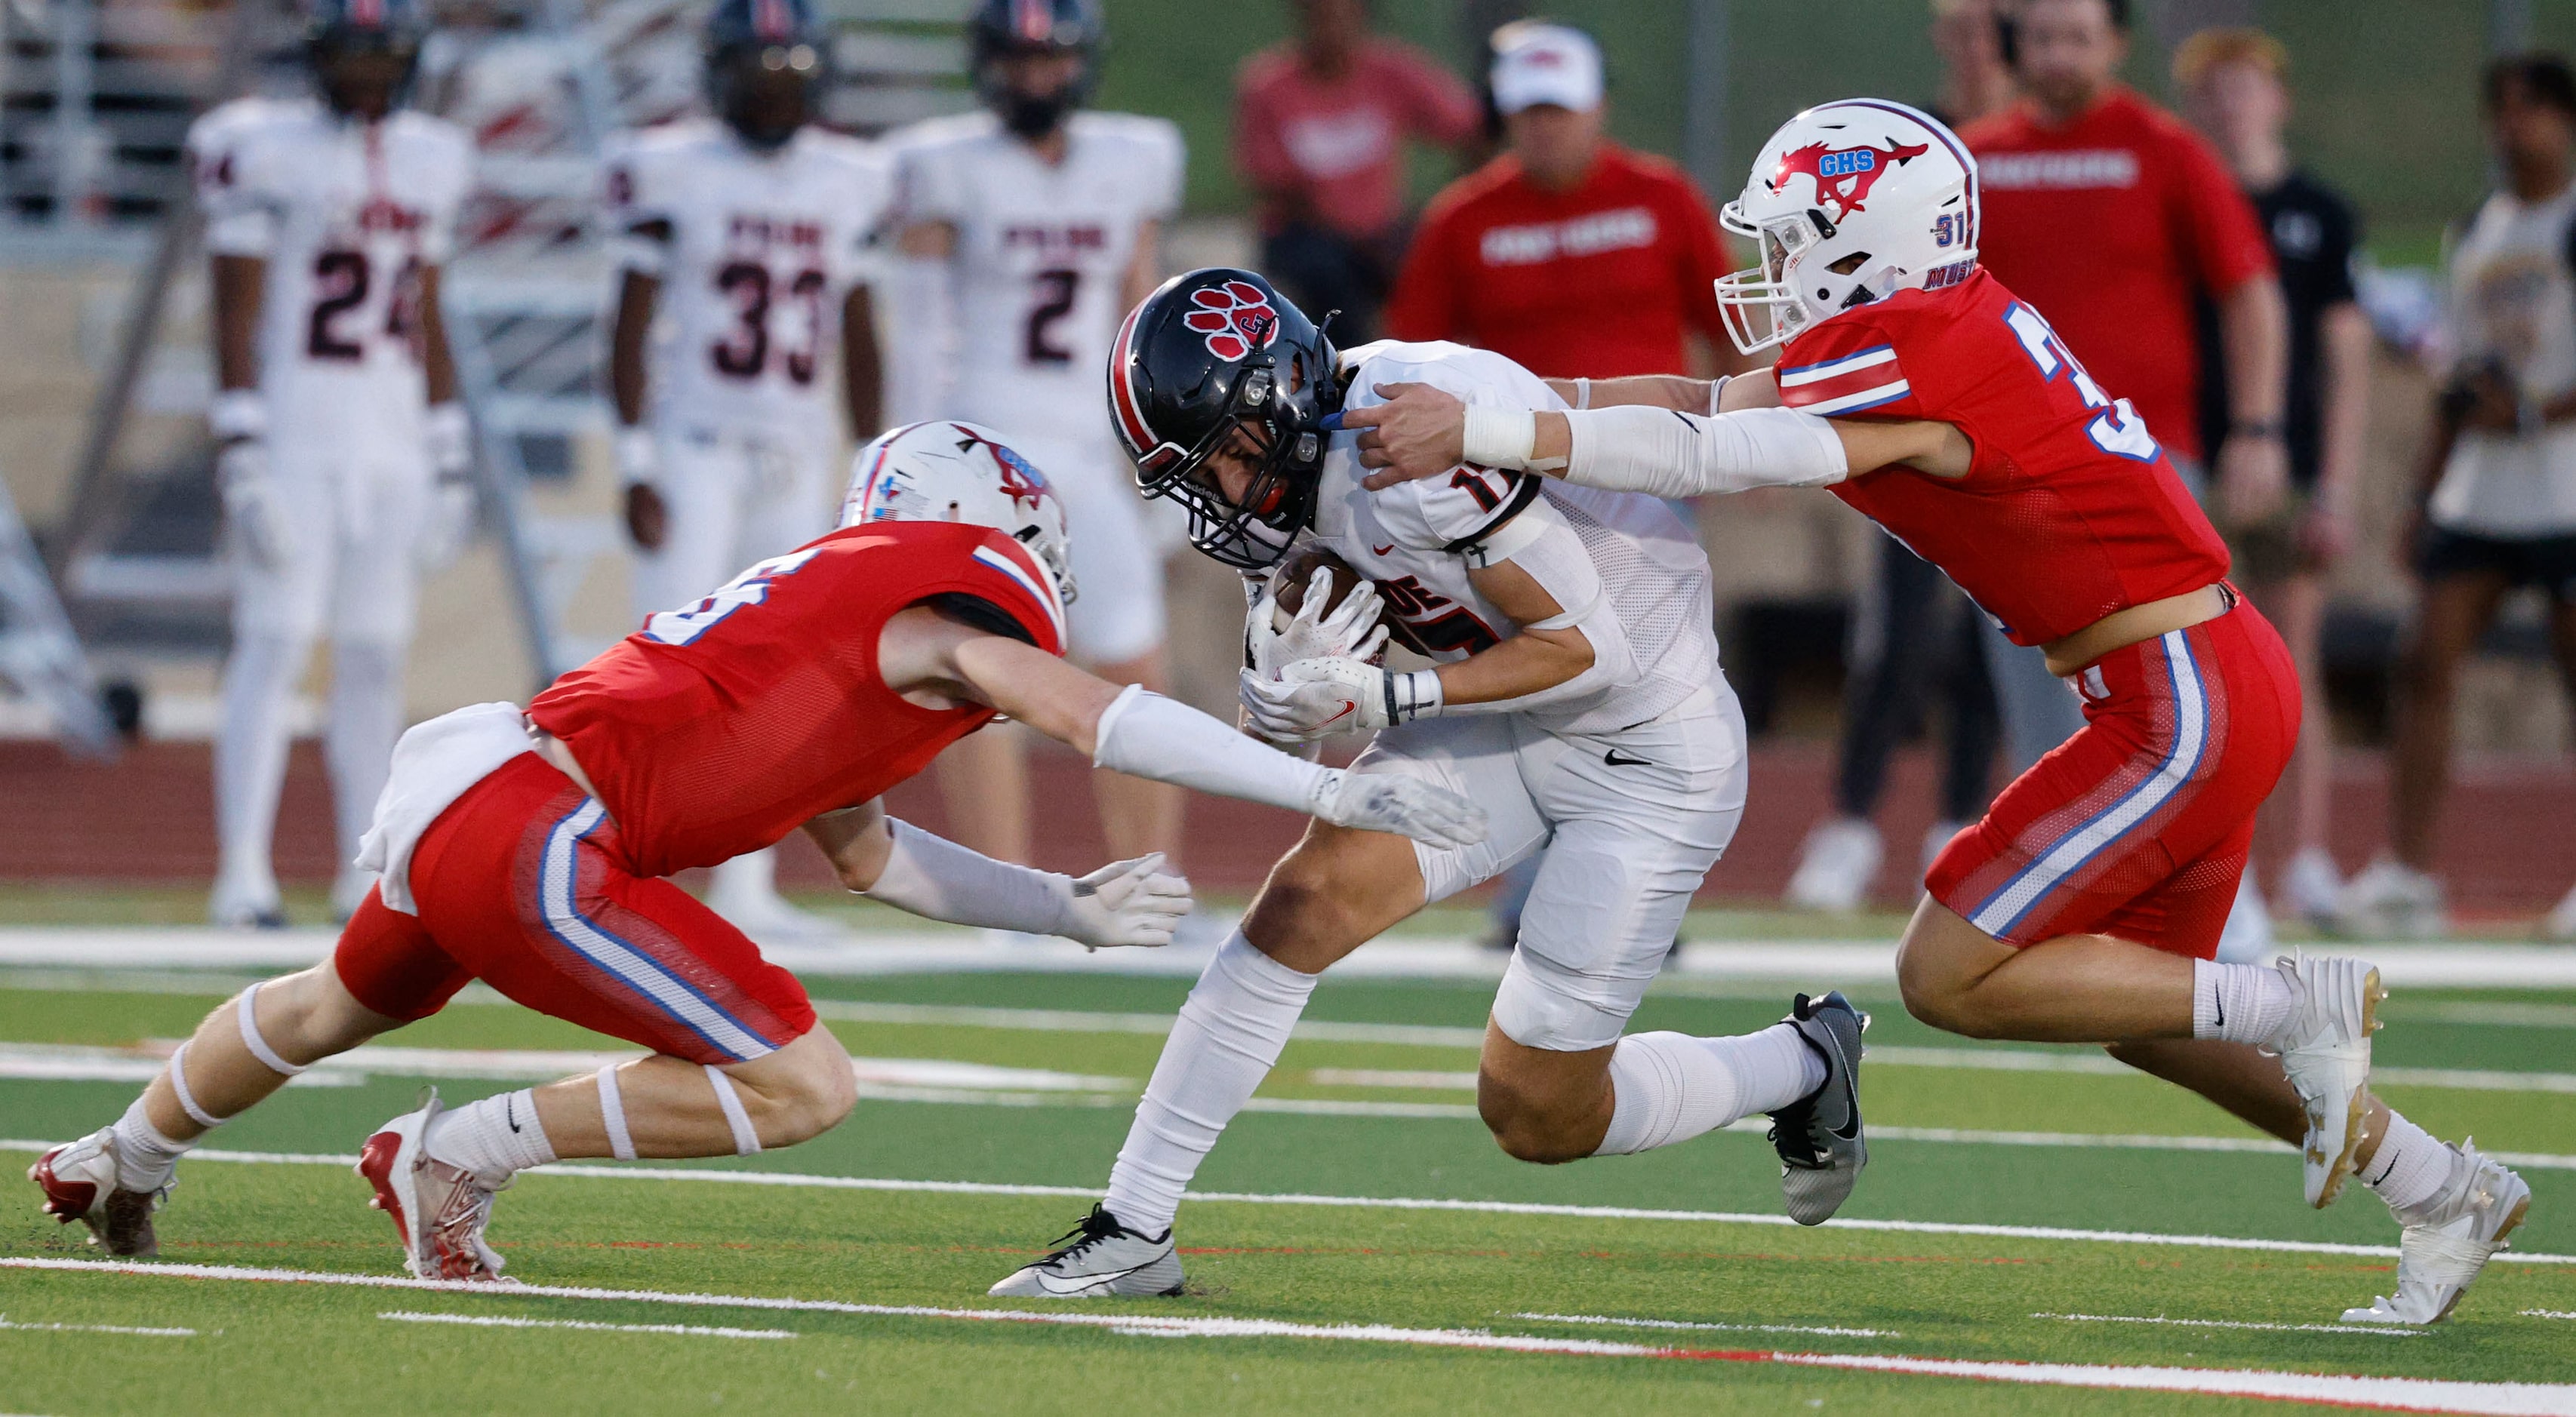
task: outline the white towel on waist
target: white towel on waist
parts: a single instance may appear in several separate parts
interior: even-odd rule
[[[419,913],[407,876],[416,843],[444,810],[466,791],[519,754],[534,751],[521,706],[509,701],[467,706],[413,727],[403,734],[392,755],[389,778],[377,802],[355,864],[378,873],[381,895],[387,907],[407,915]]]

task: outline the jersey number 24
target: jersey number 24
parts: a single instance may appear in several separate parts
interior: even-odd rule
[[[2029,305],[2015,302],[2003,318],[2045,378],[2052,381],[2065,372],[2088,409],[2104,410],[2086,424],[2086,433],[2097,446],[2114,455],[2140,461],[2153,461],[2161,451],[2127,398],[2114,401],[2084,369],[2042,316]]]

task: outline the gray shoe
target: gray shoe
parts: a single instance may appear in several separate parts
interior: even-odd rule
[[[1870,1020],[1836,990],[1817,1000],[1797,994],[1791,1015],[1785,1020],[1825,1062],[1826,1081],[1813,1093],[1784,1109],[1770,1113],[1774,1123],[1768,1135],[1782,1161],[1782,1185],[1788,1214],[1801,1225],[1817,1225],[1832,1217],[1850,1194],[1868,1157],[1858,1098],[1857,1074],[1864,1050],[1861,1037]]]
[[[1067,1299],[1180,1295],[1183,1291],[1183,1272],[1168,1229],[1160,1236],[1147,1236],[1124,1227],[1104,1206],[1096,1205],[1073,1230],[1058,1239],[1062,1247],[995,1284],[987,1293],[996,1297]]]

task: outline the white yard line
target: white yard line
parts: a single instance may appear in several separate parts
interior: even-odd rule
[[[378,1319],[401,1322],[523,1329],[564,1329],[584,1331],[720,1337],[736,1339],[771,1340],[795,1339],[802,1335],[793,1330],[671,1325],[618,1324],[568,1320],[550,1320],[484,1315],[467,1315],[402,1311],[378,1312]]]
[[[990,1323],[1015,1323],[1097,1329],[1119,1334],[1179,1338],[1277,1338],[1557,1355],[1777,1364],[2065,1387],[2187,1392],[2502,1417],[2576,1417],[2576,1385],[2474,1382],[2247,1370],[1957,1360],[1931,1357],[1688,1349],[1460,1329],[1421,1329],[1382,1324],[1315,1324],[1255,1319],[867,1304],[827,1300],[544,1285],[500,1286],[367,1275],[219,1266],[0,1257],[0,1267],[244,1282],[295,1283],[445,1292],[485,1299],[551,1298]]]
[[[567,1163],[534,1168],[529,1174],[590,1180],[675,1181],[896,1193],[987,1195],[1097,1199],[1096,1187],[852,1177],[769,1171]],[[1480,1213],[1589,1219],[1618,1219],[1791,1227],[1795,1223],[1783,1214],[1704,1211],[1477,1200],[1190,1191],[1186,1199],[1201,1203]],[[1837,1217],[1818,1228],[1878,1232],[1974,1236],[2009,1239],[2395,1258],[2397,1247],[2304,1241],[2069,1228]],[[190,1153],[188,1160],[221,1163],[355,1166],[355,1155],[250,1152],[205,1148]],[[2508,1251],[2495,1255],[2495,1262],[2576,1266],[2576,1256]],[[39,1152],[57,1143],[0,1138],[0,1151]]]
[[[2576,1320],[2576,1312],[2535,1309],[2520,1310],[2521,1315],[2563,1320]]]
[[[0,1331],[31,1332],[69,1332],[164,1337],[196,1337],[199,1331],[189,1328],[176,1328],[54,1323],[21,1323],[8,1321],[4,1315],[0,1315]]]
[[[2170,1326],[2214,1329],[2325,1333],[2407,1338],[2424,1336],[2425,1329],[2374,1325],[2298,1324],[2177,1318],[2162,1316],[2125,1316],[2043,1312],[2030,1315],[2034,1319],[2070,1322]]]
[[[1746,1324],[1668,1320],[1630,1317],[1533,1313],[1512,1313],[1505,1317],[1530,1321],[1577,1325],[1590,1325],[1662,1330],[1791,1333],[1827,1336],[1901,1339],[1901,1331],[1815,1326]]]

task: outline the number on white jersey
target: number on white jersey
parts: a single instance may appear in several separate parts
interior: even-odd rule
[[[348,329],[345,319],[365,303],[372,291],[374,275],[371,260],[363,250],[325,249],[314,259],[312,285],[316,298],[307,317],[305,351],[310,359],[325,362],[358,362],[366,356],[364,329]],[[414,326],[414,306],[422,263],[413,256],[397,272],[387,305],[383,337],[409,348]]]
[[[773,346],[769,323],[773,310],[773,279],[767,267],[752,261],[734,261],[719,267],[714,280],[715,289],[737,312],[736,326],[709,345],[713,366],[720,375],[743,380],[758,379],[766,370]],[[824,272],[807,267],[789,280],[785,294],[803,328],[802,339],[780,350],[783,370],[792,384],[810,386],[818,369],[821,335],[826,323],[822,303],[828,280]]]
[[[1076,308],[1082,275],[1078,270],[1058,268],[1040,271],[1032,277],[1032,304],[1026,319],[1023,362],[1031,366],[1060,366],[1070,364],[1074,356],[1054,327]]]
[[[740,609],[765,602],[773,582],[798,570],[820,553],[811,548],[759,562],[707,597],[683,608],[656,613],[648,618],[642,632],[648,638],[667,645],[688,645]]]
[[[2106,410],[2087,424],[2087,435],[2104,451],[2132,460],[2153,461],[2161,450],[2127,399],[2113,400],[2085,370],[2042,316],[2029,305],[2017,302],[2006,312],[2005,320],[2044,377],[2053,381],[2063,369],[2088,408]]]

